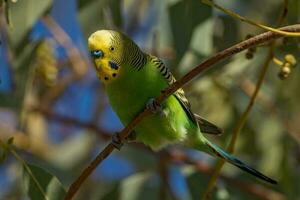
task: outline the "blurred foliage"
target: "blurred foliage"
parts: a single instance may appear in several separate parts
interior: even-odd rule
[[[211,16],[211,9],[207,7],[203,6],[203,5],[200,1],[188,0],[186,1],[180,1],[174,4],[169,7],[170,23],[171,28],[173,35],[174,44],[176,51],[176,59],[179,60],[182,58],[184,54],[187,50],[190,44],[192,37],[193,32],[198,25],[206,19]]]
[[[63,199],[64,195],[65,195],[65,191],[61,184],[57,179],[57,178],[50,174],[45,171],[45,170],[33,165],[29,165],[30,172],[34,175],[35,179],[32,178],[34,177],[25,170],[24,171],[24,186],[27,193],[30,199],[51,199],[56,200]]]
[[[111,133],[120,130],[122,126],[110,107],[100,83],[95,76],[92,65],[87,55],[86,40],[91,33],[99,29],[115,29],[125,32],[147,52],[152,53],[163,59],[178,79],[206,58],[217,52],[243,40],[249,35],[255,35],[263,31],[233,18],[204,4],[199,0],[88,0],[51,0],[0,0],[0,140],[5,141],[13,137],[14,141],[10,143],[27,162],[32,174],[22,171],[23,164],[17,160],[4,148],[0,149],[1,162],[0,169],[0,199],[45,199],[43,195],[49,195],[47,199],[61,199],[68,187],[108,141]],[[276,41],[274,55],[277,60],[270,67],[261,90],[237,144],[236,155],[280,182],[277,186],[266,185],[227,164],[210,199],[276,199],[284,199],[293,200],[300,199],[300,123],[299,67],[288,62],[286,56],[291,53],[297,61],[300,55],[298,38],[284,38]],[[172,154],[166,156],[164,152],[154,153],[141,144],[129,144],[105,160],[81,188],[76,199],[120,199],[124,200],[151,199],[198,199],[205,191],[214,160],[200,153],[177,147],[169,147],[167,152],[180,151],[187,156],[182,160]],[[225,135],[209,138],[222,146],[226,145],[237,122],[244,110],[254,89],[259,73],[267,54],[267,45],[261,45],[251,50],[243,52],[219,64],[184,87],[194,112],[200,114],[224,129]],[[278,17],[282,11],[284,2],[288,2],[287,13],[283,26],[300,22],[300,0],[267,0],[263,2],[258,0],[250,1],[217,1],[225,7],[255,21],[275,27]],[[73,67],[80,60],[88,70],[75,78]],[[44,21],[46,16],[53,18],[64,32],[62,33],[54,26]],[[44,194],[37,187],[34,178],[38,181]],[[74,58],[74,49],[79,52]],[[162,160],[167,164],[161,165]]]
[[[9,41],[11,45],[15,50],[16,53],[17,51],[22,49],[21,47],[30,41],[27,40],[31,30],[34,25],[41,16],[46,13],[49,8],[51,5],[52,1],[50,0],[39,1],[37,2],[33,0],[23,1],[11,1],[10,0],[6,1],[10,6],[9,5],[10,11],[11,25],[12,27],[9,32],[8,37]]]

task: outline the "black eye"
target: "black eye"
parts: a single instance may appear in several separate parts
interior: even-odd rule
[[[116,49],[114,47],[110,47],[110,51],[114,51]]]
[[[96,59],[102,58],[104,55],[102,51],[101,50],[97,50],[95,51],[91,51],[91,56]]]

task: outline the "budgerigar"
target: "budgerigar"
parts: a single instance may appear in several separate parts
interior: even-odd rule
[[[154,150],[158,150],[170,144],[178,143],[182,143],[189,147],[196,149],[221,158],[243,170],[267,182],[275,184],[276,181],[266,176],[237,159],[206,139],[202,133],[206,130],[213,132],[218,132],[218,129],[208,122],[194,115],[182,89],[177,90],[174,94],[169,97],[159,106],[153,99],[159,96],[162,90],[166,89],[169,85],[175,82],[175,78],[161,60],[156,57],[143,52],[131,39],[124,34],[117,31],[109,30],[101,30],[95,32],[89,37],[88,42],[89,49],[94,62],[97,75],[104,84],[111,106],[125,126],[133,120],[147,105],[156,112],[142,120],[135,128],[136,137],[137,141],[143,142]]]

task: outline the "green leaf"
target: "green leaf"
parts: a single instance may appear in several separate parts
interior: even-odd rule
[[[145,183],[149,178],[151,174],[147,172],[142,172],[144,173],[138,173],[127,178],[123,181],[122,182],[120,186],[120,199],[125,200],[135,200],[140,199],[139,197],[142,191],[143,186]]]
[[[16,90],[12,93],[8,94],[1,94],[0,92],[0,106],[11,107],[12,107],[17,110],[21,108],[23,101],[24,93],[25,95],[26,84],[33,74],[31,73],[30,75],[30,70],[32,66],[32,64],[31,63],[35,54],[36,48],[38,43],[36,42],[34,43],[30,43],[25,46],[20,54],[13,64],[14,72],[15,86]]]
[[[97,30],[104,28],[118,28],[122,27],[123,21],[121,7],[121,1],[119,0],[94,0],[89,2],[88,4],[84,2],[80,1],[79,20],[81,26],[84,34],[86,38],[92,33],[96,31]]]
[[[94,1],[89,1],[89,4],[84,4],[84,5],[79,11],[79,22],[80,24],[85,37],[89,37],[89,35],[97,30],[102,28],[104,27],[103,10],[106,1],[102,0],[97,1],[93,0]]]
[[[48,11],[52,3],[52,0],[41,0],[43,1],[29,0],[24,1],[19,1],[15,2],[17,3],[13,3],[9,1],[6,3],[10,4],[10,12],[12,27],[9,31],[9,38],[14,48],[20,47],[20,45],[24,43],[24,40],[33,26],[40,18],[43,15]]]
[[[10,12],[9,3],[6,1],[2,2],[1,0],[1,5],[0,6],[1,8],[3,4],[4,6],[5,14],[6,22],[8,25],[12,25],[10,23]]]
[[[10,137],[7,141],[8,146],[9,145],[12,145],[14,140],[14,137]]]
[[[136,147],[132,147],[131,145],[128,145],[128,147],[123,149],[117,154],[120,154],[121,157],[129,161],[130,162],[134,163],[135,167],[139,170],[143,170],[142,171],[146,170],[150,170],[156,167],[157,165],[157,159],[156,157],[145,150],[146,151],[138,151],[137,152]],[[140,159],[143,158],[143,162],[140,162]]]
[[[61,200],[65,196],[66,192],[59,180],[54,176],[45,170],[37,166],[33,165],[29,164],[31,165],[28,165],[29,169],[31,172],[29,173],[27,169],[23,169],[24,179],[24,184],[25,190],[27,194],[31,200],[40,200],[44,199],[51,200]]]
[[[182,74],[184,74],[191,70],[191,68],[196,66],[197,65],[205,58],[212,54],[213,50],[213,29],[214,23],[213,18],[209,18],[199,25],[194,29],[189,48],[181,60],[179,66],[180,66],[179,71]]]
[[[9,155],[9,149],[11,144],[12,146],[13,142],[13,139],[15,138],[11,137],[7,140],[6,144],[3,143],[3,145],[0,145],[0,163],[2,163],[6,160],[8,153]]]
[[[197,172],[196,171],[193,167],[189,166],[185,166],[181,168],[181,172],[182,174],[185,178],[186,183],[189,189],[189,191],[188,195],[184,198],[189,200],[192,199],[199,199],[200,196],[203,192],[205,188],[206,187],[203,187],[207,182],[207,178],[203,175]],[[201,186],[203,186],[202,187],[198,187]]]
[[[0,150],[0,164],[4,162],[6,160],[8,152],[6,148],[1,147]]]
[[[78,134],[76,137],[72,137],[61,144],[56,146],[55,150],[52,150],[49,154],[49,162],[53,164],[55,166],[61,169],[68,170],[70,170],[82,163],[86,161],[89,157],[90,156],[90,152],[93,150],[95,142],[95,135],[84,133]],[[76,155],[75,157],[73,156]]]
[[[207,56],[211,55],[213,51],[213,31],[214,23],[213,18],[209,18],[199,25],[194,29],[192,38],[191,39],[191,48],[196,51],[202,55]]]
[[[11,138],[9,139],[8,139],[7,143],[2,142],[1,138],[0,141],[0,163],[3,163],[6,159],[9,152],[10,145],[9,147],[9,145],[13,142],[10,142]]]
[[[232,45],[240,41],[241,39],[239,33],[238,25],[238,21],[228,16],[220,15],[222,16],[218,16],[218,17],[215,23],[216,23],[215,28],[216,26],[214,33],[214,45],[217,51],[220,51],[231,46]]]
[[[119,188],[120,184],[116,184],[111,190],[101,197],[101,200],[106,200],[121,199],[119,198],[120,192]]]
[[[198,0],[184,0],[180,1],[169,7],[169,11],[170,19],[171,29],[173,33],[174,44],[176,49],[177,55],[177,62],[182,58],[184,54],[187,50],[190,44],[193,32],[196,26],[198,25],[211,16],[212,11],[211,7],[207,6],[203,4]]]
[[[121,10],[121,0],[110,0],[108,5],[110,9],[111,13],[111,15],[113,22],[116,27],[121,28],[123,23],[123,20]]]

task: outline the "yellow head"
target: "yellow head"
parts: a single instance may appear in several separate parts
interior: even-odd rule
[[[106,85],[113,82],[117,80],[122,80],[121,77],[126,78],[125,72],[132,73],[133,69],[139,71],[147,62],[148,55],[142,52],[138,46],[127,36],[119,32],[111,30],[101,30],[97,31],[90,36],[88,40],[88,44],[91,55],[93,57],[97,74],[101,81]]]
[[[97,31],[90,36],[88,40],[88,45],[91,55],[94,60],[96,72],[101,81],[106,84],[109,83],[118,77],[122,71],[123,59],[124,53],[124,36],[120,33],[115,31],[107,30],[101,30]]]

